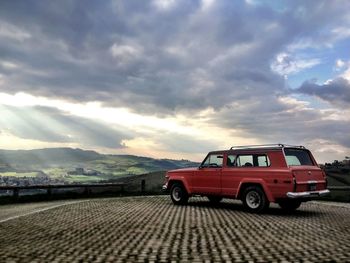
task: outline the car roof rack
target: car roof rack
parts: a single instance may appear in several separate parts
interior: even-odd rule
[[[243,149],[260,148],[273,147],[277,147],[281,148],[288,147],[298,148],[305,149],[305,147],[303,146],[298,146],[286,144],[277,143],[279,144],[270,144],[252,145],[237,146],[233,146],[229,149],[231,150],[236,149]]]

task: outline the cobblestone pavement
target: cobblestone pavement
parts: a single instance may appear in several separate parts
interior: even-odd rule
[[[63,200],[61,201],[54,201],[42,202],[32,203],[16,204],[12,204],[0,205],[0,223],[19,217],[46,210],[58,207],[59,206],[66,205],[79,202],[81,202],[84,200],[75,201],[77,200],[71,201]]]
[[[192,198],[187,206],[174,206],[167,195],[156,197],[129,197],[86,200],[82,202],[63,205],[13,218],[0,223],[0,262],[155,262],[186,261],[190,262],[231,261],[239,262],[254,261],[258,262],[277,261],[311,261],[316,262],[333,261],[350,262],[350,208],[312,202],[303,204],[299,210],[292,214],[286,214],[274,206],[264,214],[259,215],[243,212],[240,202],[227,200],[215,207],[210,205],[205,198]],[[0,206],[0,213],[6,210],[6,206]]]

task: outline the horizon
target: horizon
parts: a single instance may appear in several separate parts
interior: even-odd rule
[[[51,148],[43,148],[25,149],[4,149],[0,148],[0,151],[30,151],[41,150],[58,149],[62,149],[79,150],[89,152],[94,152],[101,155],[106,155],[125,156],[132,156],[144,158],[149,158],[161,160],[173,160],[178,161],[180,160],[192,162],[196,162],[196,161],[184,159],[178,159],[160,158],[155,158],[148,156],[135,155],[127,154],[120,154],[106,153],[102,153],[95,150],[89,149],[78,148],[66,147],[55,147]],[[203,158],[204,159],[205,155]]]
[[[108,1],[83,3],[76,1],[62,1],[41,5],[33,0],[23,1],[2,1],[0,5],[0,148],[6,150],[22,150],[65,147],[92,150],[102,154],[133,155],[164,159],[201,161],[209,151],[228,148],[234,145],[251,145],[283,141],[310,149],[318,163],[334,162],[350,155],[350,17],[348,13],[350,2],[336,1],[284,1],[280,2],[251,0],[231,1],[196,0]]]
[[[143,158],[150,158],[158,160],[166,160],[183,161],[187,161],[195,163],[199,163],[202,162],[207,155],[209,153],[204,153],[203,158],[199,160],[183,159],[159,158],[157,158],[149,156],[142,155],[128,154],[122,154],[106,153],[102,153],[92,149],[75,148],[69,147],[54,147],[52,148],[44,148],[24,149],[4,149],[0,148],[0,151],[26,151],[26,152],[38,150],[62,149],[79,150],[87,152],[94,152],[100,155],[104,155],[123,156],[133,156]],[[349,159],[345,155],[344,158],[337,160],[333,160],[329,162],[328,163],[332,163],[335,161],[339,161],[339,162]],[[217,150],[212,150],[215,151],[225,151],[225,149],[215,149]],[[326,164],[327,162],[323,163],[317,162],[320,166],[322,163],[322,165]]]

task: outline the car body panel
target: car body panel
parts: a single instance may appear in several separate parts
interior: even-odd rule
[[[258,185],[263,189],[267,199],[271,202],[277,202],[282,199],[293,198],[301,198],[304,202],[306,197],[311,198],[327,194],[326,187],[326,181],[324,172],[320,169],[310,151],[304,148],[294,148],[300,152],[305,149],[309,155],[312,161],[312,165],[289,166],[282,146],[278,148],[226,150],[209,152],[200,167],[172,170],[167,172],[167,183],[165,188],[169,190],[169,185],[176,180],[182,182],[188,194],[192,195],[219,196],[231,198],[240,198],[240,195],[247,185]],[[212,167],[209,160],[208,166],[202,166],[209,155],[222,155],[223,162],[221,167]],[[251,157],[254,164],[238,166],[239,157],[243,160],[247,157]],[[261,165],[258,157],[268,158]],[[235,160],[233,165],[231,159]]]
[[[203,168],[201,169],[197,169],[193,174],[190,179],[191,184],[192,188],[192,193],[197,194],[219,195],[221,195],[221,177],[222,169],[220,168]]]

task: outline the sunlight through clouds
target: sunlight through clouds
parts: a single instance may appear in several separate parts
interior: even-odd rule
[[[11,117],[3,121],[6,123],[12,123],[18,127],[19,122],[23,128],[23,120],[19,120],[20,116],[18,112],[28,113],[28,107],[46,107],[60,110],[71,116],[82,117],[87,119],[103,121],[111,127],[123,128],[130,130],[137,135],[132,139],[125,139],[120,142],[128,148],[118,150],[119,153],[138,154],[146,153],[151,156],[155,157],[160,154],[170,157],[175,157],[179,158],[183,155],[189,157],[198,158],[201,154],[195,154],[196,150],[191,150],[192,147],[184,146],[181,151],[173,146],[169,148],[169,144],[173,140],[181,140],[176,143],[181,144],[185,139],[190,143],[195,143],[196,140],[202,140],[203,149],[207,150],[218,145],[226,146],[221,137],[213,138],[212,132],[223,135],[227,132],[217,127],[211,127],[207,125],[205,116],[209,111],[205,111],[198,115],[195,123],[190,119],[182,115],[169,118],[158,118],[154,116],[148,116],[132,113],[126,109],[120,108],[112,108],[104,107],[98,102],[94,102],[83,104],[70,103],[68,102],[41,97],[37,97],[24,93],[19,93],[12,95],[4,93],[0,93],[0,106],[4,105],[16,107],[16,111],[15,115],[4,114]],[[31,112],[31,118],[38,118],[39,123],[65,136],[68,142],[54,143],[48,143],[48,145],[53,145],[83,147],[78,143],[74,143],[74,136],[70,135],[68,129],[59,122],[44,115],[40,116]],[[39,140],[23,139],[5,131],[0,137],[5,140],[9,138],[14,142],[10,148],[18,147],[24,143],[27,148],[36,148],[46,144],[45,138],[41,144]],[[0,148],[8,148],[10,144],[6,143],[1,143]],[[100,147],[98,151],[105,152],[109,152],[106,148]],[[165,136],[158,134],[168,134],[169,139]],[[28,124],[27,130],[33,128]],[[186,149],[187,147],[190,153],[186,153]],[[111,153],[117,151],[110,149]]]
[[[84,104],[71,103],[63,101],[50,99],[43,97],[37,97],[24,93],[18,93],[14,95],[4,94],[6,93],[0,93],[0,104],[19,107],[28,106],[43,106],[56,108],[73,115],[93,119],[99,119],[111,124],[117,124],[122,126],[131,127],[135,129],[166,130],[180,132],[186,134],[195,135],[197,131],[190,127],[178,124],[176,118],[160,118],[132,113],[128,110],[124,108],[115,108],[103,107],[100,102],[91,102]]]

